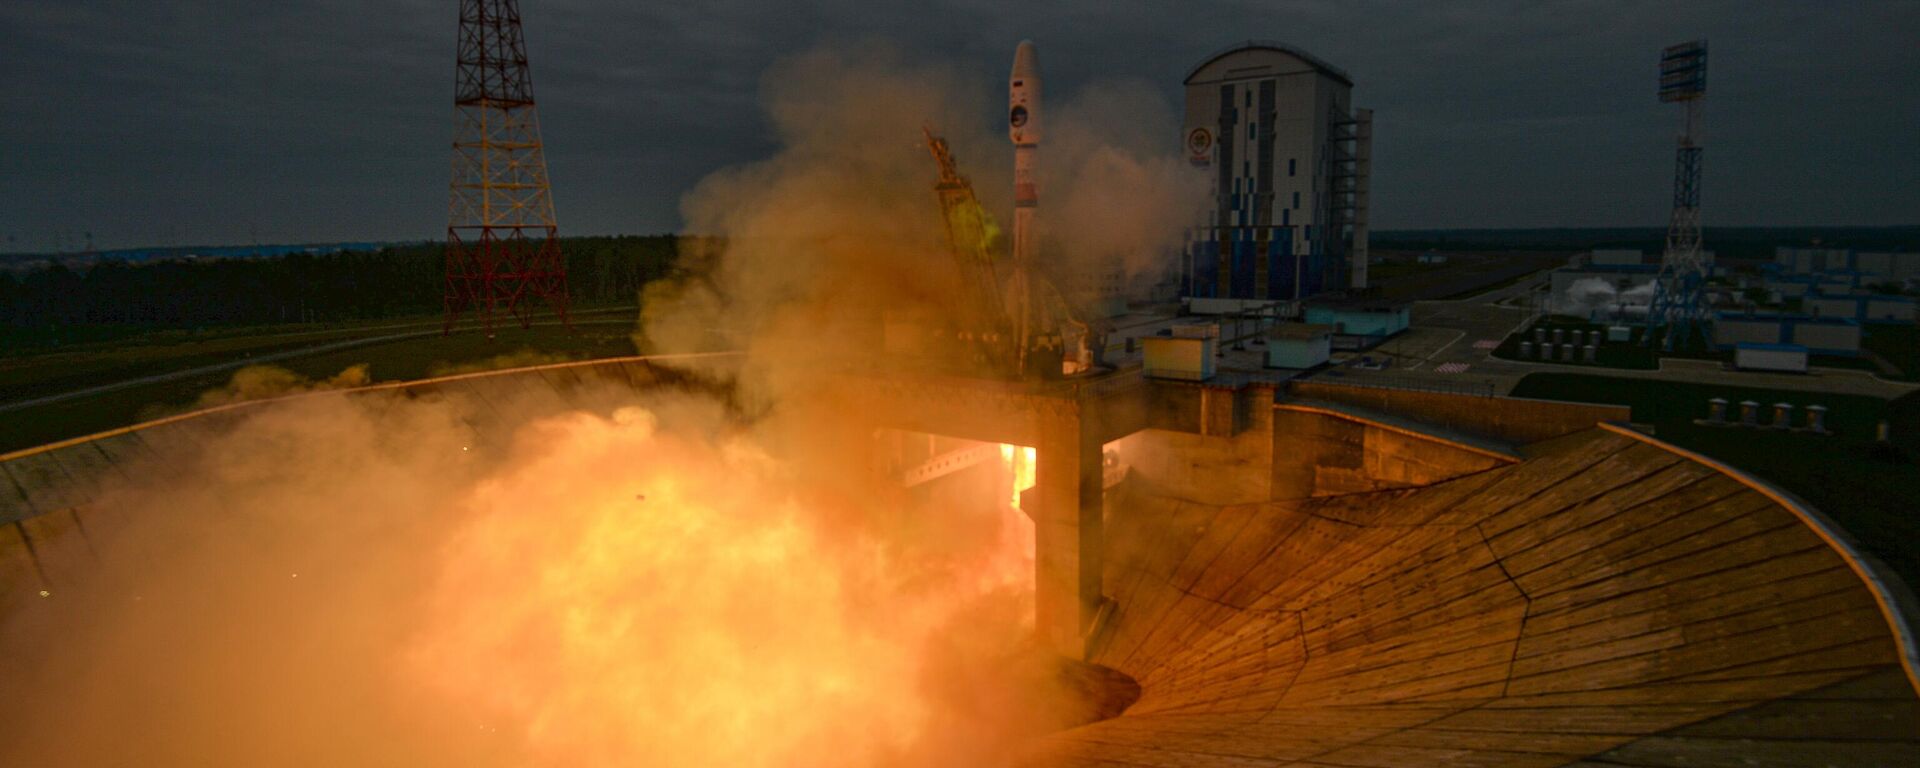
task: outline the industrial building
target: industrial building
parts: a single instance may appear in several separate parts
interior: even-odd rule
[[[1332,344],[1335,328],[1331,325],[1306,323],[1280,323],[1270,329],[1266,343],[1266,366],[1272,368],[1299,369],[1310,369],[1328,363],[1331,357]]]
[[[1916,321],[1916,304],[1913,298],[1904,296],[1873,294],[1845,295],[1827,295],[1823,293],[1806,296],[1803,300],[1803,309],[1807,314],[1818,317],[1851,319],[1859,323],[1886,324],[1910,324]]]
[[[1712,335],[1714,347],[1723,350],[1731,350],[1742,344],[1797,345],[1816,355],[1854,356],[1859,354],[1861,342],[1861,324],[1852,318],[1836,317],[1818,317],[1800,314],[1741,312],[1719,312],[1717,316]]]
[[[1349,74],[1311,54],[1280,42],[1253,41],[1226,48],[1203,59],[1185,77],[1185,151],[1192,167],[1209,178],[1210,198],[1205,221],[1191,229],[1182,257],[1183,292],[1192,311],[1202,313],[1231,312],[1365,286],[1372,110],[1352,108]]]
[[[1370,348],[1410,327],[1410,307],[1405,303],[1381,301],[1340,301],[1323,299],[1308,303],[1303,313],[1306,324],[1329,326],[1333,331],[1332,344],[1335,349],[1352,350]]]
[[[1866,252],[1834,248],[1804,248],[1783,246],[1776,249],[1774,261],[1762,266],[1762,285],[1779,298],[1801,298],[1804,312],[1813,316],[1850,318],[1861,323],[1910,323],[1916,320],[1915,301],[1909,296],[1875,290],[1881,286],[1908,284],[1920,279],[1920,253]]]
[[[1865,252],[1841,248],[1779,246],[1775,250],[1775,259],[1771,266],[1779,273],[1798,275],[1819,275],[1829,273],[1857,273],[1866,278],[1868,283],[1881,282],[1898,282],[1920,278],[1920,253],[1888,252]]]

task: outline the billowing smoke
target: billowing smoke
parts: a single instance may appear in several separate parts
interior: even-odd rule
[[[1625,291],[1621,291],[1605,278],[1589,277],[1572,281],[1556,303],[1555,312],[1586,317],[1601,311],[1614,312],[1633,307],[1643,308],[1651,303],[1656,285],[1649,283],[1635,286]]]
[[[709,399],[659,396],[642,407],[554,415],[521,427],[508,445],[485,448],[467,427],[493,409],[523,409],[530,403],[374,395],[305,397],[258,409],[196,450],[182,449],[96,502],[88,518],[95,553],[84,580],[55,583],[48,596],[10,607],[0,631],[0,764],[44,766],[146,765],[791,766],[971,765],[993,760],[1017,740],[1077,716],[1028,647],[1032,594],[1005,550],[1021,540],[994,505],[915,500],[887,482],[856,482],[865,447],[821,441],[798,446],[742,424]],[[774,451],[776,444],[811,453],[802,460]]]
[[[335,390],[364,386],[370,382],[368,364],[360,364],[347,367],[335,376],[325,379],[315,380],[278,366],[266,365],[251,365],[236,371],[224,387],[202,393],[196,403],[196,407],[203,408],[238,402],[264,399],[308,392]]]
[[[923,62],[882,46],[851,52],[817,50],[774,67],[762,86],[780,149],[772,158],[712,174],[684,199],[685,230],[707,236],[689,249],[689,279],[650,286],[644,298],[640,347],[660,352],[711,349],[719,336],[746,340],[760,373],[774,378],[815,368],[824,357],[872,355],[878,347],[878,313],[891,306],[959,316],[965,308],[932,186],[939,176],[919,133],[927,123],[945,136],[983,203],[1007,227],[1011,218],[1011,147],[1001,122],[1006,82],[962,76],[954,66]],[[1115,83],[1048,97],[1048,133],[1039,155],[1041,255],[1051,272],[1118,270],[1136,287],[1150,283],[1175,267],[1174,251],[1204,198],[1203,180],[1181,168],[1177,124],[1170,108],[1144,83]]]
[[[745,348],[741,393],[588,393],[605,407],[541,417],[511,430],[477,431],[473,425],[539,406],[506,398],[323,394],[234,411],[237,421],[155,456],[87,507],[93,566],[0,618],[0,766],[317,766],[857,766],[994,764],[1019,740],[1084,716],[1055,666],[1031,648],[1031,546],[1006,505],[911,493],[872,471],[872,437],[851,416],[793,407],[787,395],[818,361],[871,350],[873,311],[898,304],[949,312],[957,294],[918,128],[929,119],[947,135],[989,207],[1005,211],[1009,149],[997,126],[999,81],[980,82],[897,54],[814,52],[773,69],[764,90],[782,148],[769,160],[715,173],[685,197],[688,230],[712,237],[689,249],[688,278],[646,290],[642,340],[651,351]],[[1178,238],[1182,176],[1157,147],[1174,143],[1171,117],[1138,88],[1120,86],[1051,100],[1056,128],[1044,159],[1048,233],[1062,257],[1122,265],[1130,274],[1151,274],[1157,248]]]
[[[1070,268],[1095,271],[1118,269],[1135,295],[1175,269],[1184,229],[1198,220],[1207,197],[1205,175],[1192,173],[1176,150],[1179,121],[1155,89],[1143,81],[1097,84],[1065,101],[1054,116],[1040,170],[1043,189],[1043,226],[1051,245]]]

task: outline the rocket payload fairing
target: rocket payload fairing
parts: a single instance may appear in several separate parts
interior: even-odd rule
[[[1037,233],[1032,225],[1038,199],[1033,170],[1040,136],[1041,87],[1036,49],[1031,41],[1023,41],[1018,45],[1009,81],[1009,101],[1008,122],[1009,136],[1015,147],[1015,193],[1013,229],[1013,275],[1009,287],[1009,300],[1018,352],[1019,367],[1024,371],[1027,366],[1027,356],[1033,335],[1035,298],[1032,274],[1037,247]]]
[[[1013,255],[1017,263],[1027,264],[1034,255],[1035,235],[1030,222],[1038,199],[1033,173],[1036,153],[1041,136],[1041,83],[1036,49],[1032,41],[1022,41],[1017,48],[1009,82],[1009,136],[1015,147],[1015,206]]]

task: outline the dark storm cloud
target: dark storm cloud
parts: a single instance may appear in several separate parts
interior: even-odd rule
[[[1286,40],[1349,70],[1357,83],[1355,103],[1376,108],[1376,227],[1656,225],[1663,221],[1676,111],[1653,101],[1653,62],[1659,46],[1704,34],[1713,40],[1705,207],[1709,224],[1912,224],[1920,205],[1920,76],[1920,3],[1330,2],[871,2],[651,4],[602,0],[523,0],[529,44],[562,229],[578,234],[677,230],[680,193],[710,170],[770,153],[773,139],[758,103],[763,73],[787,57],[815,47],[890,44],[910,57],[950,62],[992,83],[1003,77],[1015,41],[1028,36],[1041,43],[1052,94],[1067,94],[1097,80],[1144,79],[1177,104],[1180,77],[1205,54],[1246,37]],[[0,63],[9,96],[0,129],[0,233],[6,250],[47,249],[60,233],[93,232],[100,246],[160,243],[432,238],[444,226],[455,0],[337,0],[303,3],[14,0],[0,7]]]

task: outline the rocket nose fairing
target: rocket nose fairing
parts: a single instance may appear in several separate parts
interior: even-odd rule
[[[1030,41],[1023,41],[1018,45],[1009,83],[1009,136],[1015,144],[1036,144],[1040,139],[1040,127],[1039,116],[1041,97],[1040,74],[1035,45]]]

